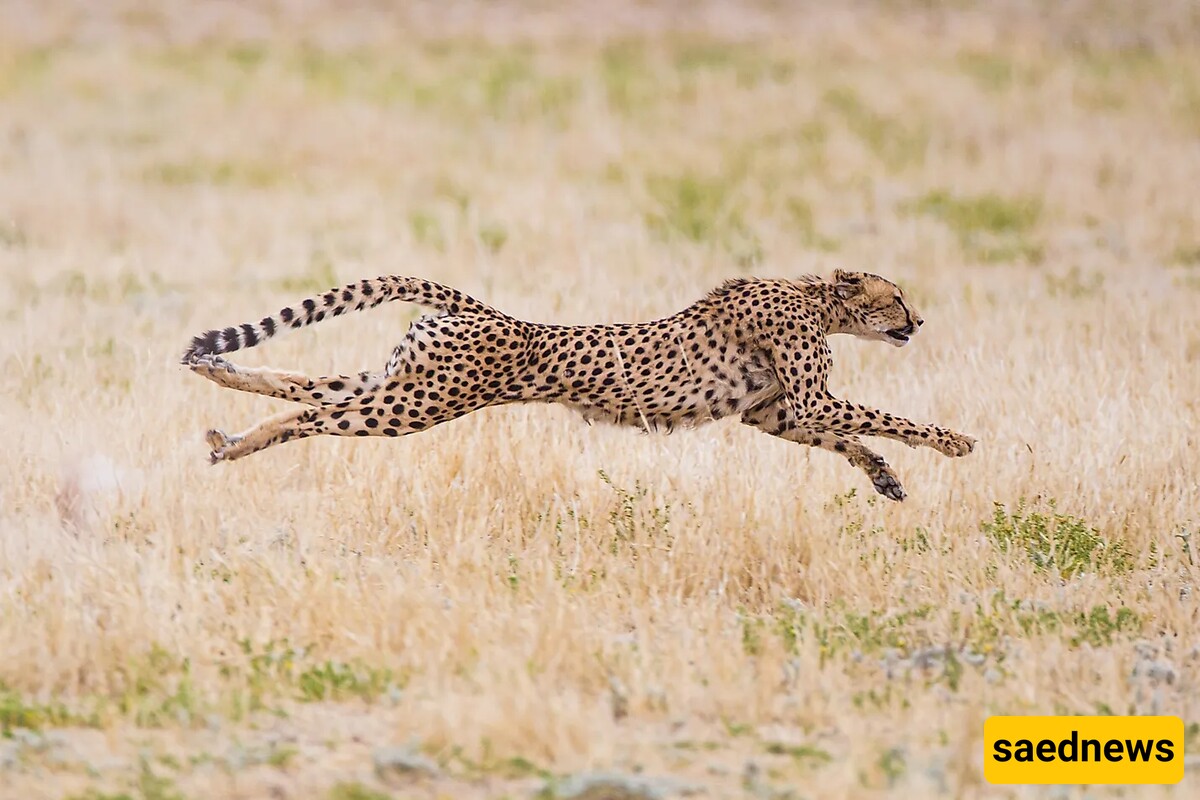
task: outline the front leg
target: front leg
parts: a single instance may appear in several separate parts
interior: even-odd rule
[[[799,427],[786,399],[781,399],[760,408],[748,410],[741,417],[742,422],[785,440],[834,452],[845,457],[851,465],[864,471],[872,481],[875,490],[891,500],[902,501],[907,496],[896,475],[882,457],[864,445],[858,437],[838,432]]]
[[[826,397],[811,401],[801,412],[800,423],[805,426],[847,434],[879,436],[900,441],[912,447],[927,446],[949,457],[962,457],[973,451],[976,442],[974,438],[944,428],[917,423],[889,413],[846,401]]]

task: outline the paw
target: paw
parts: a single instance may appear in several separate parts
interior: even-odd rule
[[[237,368],[232,363],[217,355],[202,355],[191,358],[186,365],[194,372],[207,378],[218,381],[221,373],[235,374]]]
[[[977,444],[977,440],[967,435],[939,428],[936,444],[936,449],[947,457],[962,457],[972,452]]]
[[[225,459],[226,452],[230,445],[237,441],[236,437],[232,438],[227,436],[224,432],[216,429],[209,429],[205,435],[205,440],[211,449],[209,456],[209,460],[211,464],[215,464]]]
[[[899,502],[905,499],[906,493],[895,475],[890,468],[885,467],[871,476],[874,487],[877,492],[891,500]]]

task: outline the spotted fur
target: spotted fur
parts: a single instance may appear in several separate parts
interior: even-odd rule
[[[826,336],[843,333],[903,346],[924,322],[895,284],[876,275],[838,271],[831,278],[729,280],[683,311],[655,321],[604,325],[564,326],[527,322],[504,314],[456,290],[429,281],[392,276],[363,281],[306,301],[256,323],[210,331],[193,339],[182,361],[197,373],[225,387],[295,401],[307,407],[274,416],[237,435],[208,431],[211,462],[235,460],[278,443],[319,435],[396,437],[421,431],[485,407],[517,402],[562,403],[587,419],[659,432],[731,416],[776,437],[840,454],[870,477],[877,492],[898,501],[906,494],[887,462],[863,444],[859,436],[882,436],[958,458],[972,451],[976,440],[948,429],[921,424],[831,396],[826,383],[832,360]],[[313,378],[297,373],[237,366],[220,355],[260,343],[278,333],[395,299],[424,303],[440,312],[416,319],[382,371]]]

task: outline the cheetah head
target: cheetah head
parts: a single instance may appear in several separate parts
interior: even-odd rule
[[[901,289],[892,282],[873,274],[835,270],[832,283],[835,295],[843,304],[849,319],[845,332],[867,339],[887,342],[899,347],[905,346],[923,323],[923,319],[907,301]]]

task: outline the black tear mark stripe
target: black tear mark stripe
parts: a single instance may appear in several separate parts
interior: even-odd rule
[[[427,306],[448,314],[505,317],[501,312],[453,288],[422,279],[399,276],[382,276],[374,279],[364,279],[282,308],[275,317],[265,316],[258,322],[210,330],[194,337],[183,353],[182,362],[187,364],[203,356],[218,355],[256,346],[281,333],[341,315],[346,312],[372,308],[386,301],[401,300]]]

